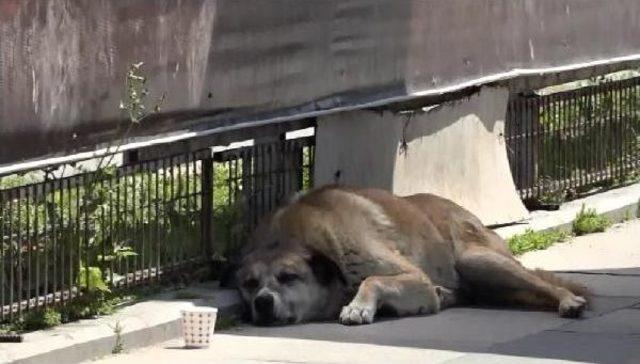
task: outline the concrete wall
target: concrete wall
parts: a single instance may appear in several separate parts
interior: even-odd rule
[[[529,216],[518,196],[510,173],[504,140],[504,121],[509,93],[505,89],[485,88],[479,93],[467,99],[443,105],[426,112],[406,114],[378,113],[367,111],[358,111],[323,117],[318,120],[315,180],[317,185],[336,182],[359,186],[375,187],[389,190],[399,195],[406,195],[422,192],[434,193],[451,199],[477,214],[485,224],[500,224],[521,220]]]

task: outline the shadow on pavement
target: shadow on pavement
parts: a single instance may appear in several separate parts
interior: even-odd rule
[[[290,338],[348,343],[359,343],[463,352],[500,354],[531,358],[539,358],[609,364],[630,363],[640,363],[640,269],[614,269],[561,274],[588,286],[594,294],[591,306],[582,320],[560,319],[555,313],[505,309],[462,307],[449,309],[436,315],[380,320],[371,325],[346,327],[333,322],[266,328],[247,326],[225,332],[231,335]]]

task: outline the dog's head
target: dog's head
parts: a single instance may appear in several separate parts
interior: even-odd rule
[[[309,250],[295,244],[275,242],[271,245],[258,248],[245,255],[236,274],[236,282],[242,297],[250,311],[253,323],[260,325],[276,325],[298,323],[303,321],[328,319],[335,316],[343,303],[342,293],[343,279],[336,264],[321,254]]]

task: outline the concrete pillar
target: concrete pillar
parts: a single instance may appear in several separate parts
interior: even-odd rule
[[[508,93],[507,89],[485,88],[478,93],[466,99],[442,105],[429,111],[409,114],[379,113],[368,111],[358,111],[327,116],[318,119],[316,147],[315,181],[317,186],[335,182],[358,186],[383,188],[401,196],[422,192],[429,192],[451,199],[476,214],[486,225],[503,224],[521,220],[529,216],[518,195],[510,173],[504,139],[504,122],[507,107]]]

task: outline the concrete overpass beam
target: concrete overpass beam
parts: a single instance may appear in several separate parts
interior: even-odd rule
[[[505,118],[509,93],[506,88],[484,88],[469,98],[449,103],[424,111],[405,113],[358,111],[336,114],[319,118],[317,127],[315,176],[316,186],[336,182],[358,186],[383,188],[399,195],[406,195],[422,192],[434,193],[451,199],[478,215],[486,225],[510,223],[528,217],[528,212],[518,196],[509,168],[504,139]]]

